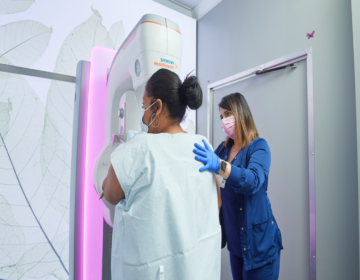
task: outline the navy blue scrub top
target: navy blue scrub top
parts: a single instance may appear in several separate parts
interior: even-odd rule
[[[226,182],[224,188],[220,188],[222,201],[222,212],[225,224],[226,231],[225,231],[227,243],[227,248],[230,252],[239,257],[242,257],[240,230],[243,225],[241,218],[238,211],[243,211],[244,205],[244,200],[242,194],[237,195],[232,187]],[[238,153],[234,158],[230,164],[237,165],[244,165],[244,148],[238,152]],[[217,155],[224,160],[228,162],[232,146],[230,147],[225,149],[221,156]],[[215,152],[217,154],[219,147]]]
[[[236,155],[231,163],[232,167],[231,173],[225,184],[225,187],[221,189],[222,206],[220,216],[220,221],[223,233],[222,248],[227,242],[227,248],[231,253],[244,259],[244,266],[246,270],[258,268],[275,259],[279,250],[283,249],[281,238],[281,234],[271,209],[271,205],[267,195],[268,179],[271,161],[271,156],[270,149],[266,141],[260,137],[251,142],[249,146],[244,148]],[[232,147],[225,148],[222,142],[214,152],[223,160],[228,161]]]

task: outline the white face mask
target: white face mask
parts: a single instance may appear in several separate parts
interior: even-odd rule
[[[142,109],[141,115],[140,118],[140,123],[141,131],[144,132],[148,133],[149,127],[154,121],[156,118],[156,117],[151,121],[149,125],[144,124],[143,119],[143,118],[145,111],[149,109],[151,107],[156,103],[156,101],[150,105],[146,110],[143,108]]]

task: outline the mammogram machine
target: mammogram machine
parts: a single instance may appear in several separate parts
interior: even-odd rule
[[[140,130],[139,120],[141,109],[143,91],[146,83],[153,73],[163,67],[180,74],[182,46],[181,35],[178,25],[170,20],[156,15],[147,14],[143,16],[117,51],[95,46],[92,51],[91,62],[80,61],[77,68],[74,113],[71,186],[70,249],[70,279],[102,279],[103,271],[102,260],[104,239],[112,238],[103,234],[103,219],[112,228],[115,208],[104,199],[99,200],[103,180],[107,174],[110,164],[110,155],[126,138],[129,130]]]

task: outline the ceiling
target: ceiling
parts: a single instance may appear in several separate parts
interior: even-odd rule
[[[182,6],[190,10],[191,10],[198,4],[203,0],[170,0],[168,1],[174,2],[174,3]]]
[[[198,20],[213,8],[219,3],[223,0],[153,0],[170,8]]]

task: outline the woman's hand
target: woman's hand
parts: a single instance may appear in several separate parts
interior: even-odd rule
[[[205,166],[199,169],[200,172],[207,170],[214,172],[216,174],[218,173],[220,165],[220,159],[213,151],[206,141],[202,140],[202,143],[203,141],[205,147],[202,146],[196,143],[195,144],[196,149],[192,151],[198,156],[195,156],[195,159],[203,163]]]

